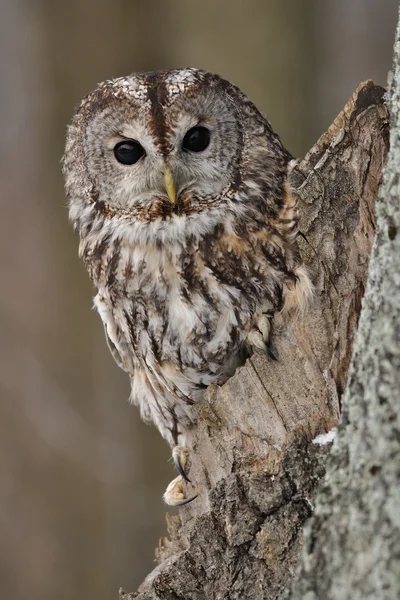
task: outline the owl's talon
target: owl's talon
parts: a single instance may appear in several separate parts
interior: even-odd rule
[[[198,494],[195,495],[191,497],[180,501],[175,503],[174,506],[182,506],[187,504],[191,502],[197,498],[198,496]]]
[[[257,321],[257,328],[250,331],[247,338],[249,343],[255,348],[260,350],[271,359],[275,361],[279,360],[278,351],[272,343],[270,339],[271,326],[270,319],[267,315],[261,315]]]
[[[191,498],[186,498],[182,483],[185,481],[190,483],[190,480],[186,473],[184,468],[186,464],[189,453],[189,449],[175,445],[172,452],[172,459],[180,475],[173,480],[168,486],[163,497],[165,503],[171,506],[181,506],[187,504],[197,498],[197,494]]]
[[[275,361],[279,361],[279,354],[275,346],[270,342],[267,345],[268,356],[273,360]]]
[[[189,454],[189,450],[187,448],[183,448],[179,446],[174,446],[172,453],[172,458],[175,466],[177,470],[182,477],[185,481],[190,483],[191,481],[187,475],[184,469]]]
[[[261,332],[264,342],[268,343],[270,337],[271,329],[271,317],[270,317],[265,314],[263,314],[258,317],[257,322],[257,327],[260,332]]]
[[[254,347],[260,350],[266,354],[268,354],[268,349],[263,339],[263,337],[260,331],[253,329],[248,335],[248,342]]]
[[[181,506],[187,504],[196,499],[198,495],[188,498],[186,498],[183,488],[183,479],[181,475],[180,475],[172,481],[168,486],[163,496],[163,499],[166,504],[170,506]]]

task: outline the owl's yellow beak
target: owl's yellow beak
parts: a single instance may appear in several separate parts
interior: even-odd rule
[[[175,184],[170,167],[168,166],[170,165],[165,165],[164,170],[164,185],[171,203],[174,203],[176,200],[176,189]]]

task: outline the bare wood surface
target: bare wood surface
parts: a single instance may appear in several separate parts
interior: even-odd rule
[[[280,355],[277,363],[255,354],[222,388],[212,387],[198,407],[198,422],[189,472],[194,485],[188,487],[187,494],[200,493],[195,501],[179,510],[179,516],[166,515],[170,536],[161,540],[157,555],[159,564],[146,579],[137,593],[120,592],[121,600],[185,599],[276,599],[284,597],[299,561],[303,524],[312,513],[315,493],[325,469],[324,464],[328,447],[311,443],[316,435],[328,431],[337,424],[342,394],[345,387],[367,274],[375,227],[374,205],[388,148],[388,109],[384,102],[384,89],[369,80],[361,85],[328,130],[292,172],[291,183],[299,196],[302,216],[301,230],[304,235],[300,242],[303,257],[315,286],[314,303],[304,318],[290,321],[281,317],[275,319],[274,342]]]

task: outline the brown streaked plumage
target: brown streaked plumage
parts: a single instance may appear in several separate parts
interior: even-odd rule
[[[69,128],[63,167],[71,218],[80,236],[80,251],[97,291],[95,303],[105,327],[108,344],[117,363],[130,374],[132,387],[131,400],[140,407],[144,420],[154,422],[171,445],[190,446],[189,433],[193,424],[192,405],[199,400],[210,383],[223,384],[255,347],[273,355],[270,339],[270,322],[275,312],[304,306],[310,294],[310,285],[296,246],[297,216],[295,202],[286,183],[290,156],[266,120],[240,90],[218,76],[192,68],[132,75],[103,83],[82,101]],[[167,502],[174,503],[181,498],[181,478],[168,490]],[[173,178],[176,200],[166,185],[166,173]],[[187,453],[173,454],[181,469]]]

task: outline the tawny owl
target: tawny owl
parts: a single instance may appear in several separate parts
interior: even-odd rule
[[[255,347],[274,357],[275,353],[270,341],[270,324],[273,314],[305,303],[311,288],[296,245],[297,223],[296,203],[286,182],[291,157],[266,119],[238,88],[216,75],[192,68],[129,75],[102,83],[82,101],[69,128],[63,165],[71,219],[80,237],[80,252],[97,291],[94,302],[103,322],[109,347],[116,361],[130,375],[132,403],[139,404],[143,420],[154,422],[165,439],[174,447],[173,456],[180,474],[168,487],[164,500],[173,505],[186,502],[182,482],[193,420],[192,408],[209,384],[223,384]]]

